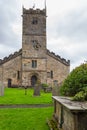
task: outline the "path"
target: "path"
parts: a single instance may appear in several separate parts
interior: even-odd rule
[[[49,107],[54,105],[52,104],[13,104],[15,105],[12,104],[10,105],[0,105],[0,108],[36,108]]]

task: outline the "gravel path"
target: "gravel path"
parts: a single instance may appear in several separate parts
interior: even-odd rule
[[[13,105],[0,105],[0,108],[40,108],[53,106],[53,104],[17,104]]]

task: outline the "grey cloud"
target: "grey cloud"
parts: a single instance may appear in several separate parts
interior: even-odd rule
[[[62,37],[66,37],[74,41],[84,42],[85,41],[87,36],[86,37],[87,31],[87,8],[86,6],[84,7],[75,9],[70,11],[71,12],[65,13],[65,14],[61,16],[58,13],[55,17],[57,18],[52,17],[47,20],[51,20],[52,20],[51,24],[49,24],[49,21],[48,22],[48,28],[49,32],[48,37],[49,35],[55,37],[55,38]]]
[[[49,46],[50,46],[50,42],[52,39],[65,38],[66,40],[65,44],[64,44],[61,46],[60,47],[61,43],[59,45],[59,43],[55,45],[51,42],[52,44],[50,48],[52,50],[57,54],[61,55],[60,56],[71,60],[71,63],[72,65],[80,61],[82,57],[84,59],[86,59],[87,53],[85,48],[84,50],[84,47],[87,48],[86,46],[87,40],[86,36],[87,32],[87,7],[85,8],[84,9],[81,5],[82,8],[78,8],[68,12],[67,14],[67,12],[61,16],[55,14],[55,16],[50,17],[49,15],[48,19],[47,32],[47,37]],[[19,8],[19,1],[15,0],[0,0],[0,46],[0,50],[2,45],[2,49],[5,48],[5,51],[1,52],[0,53],[0,57],[7,56],[8,56],[7,54],[13,51],[18,50],[18,47],[21,46],[21,31],[19,38],[12,29],[12,25],[15,25],[17,22],[22,22],[19,20],[19,16],[21,20],[21,18]],[[63,47],[63,46],[67,46],[67,41],[69,46],[70,45],[73,46],[69,51],[68,49]],[[84,46],[81,51],[81,49],[80,45],[84,44]],[[56,41],[54,40],[54,42],[58,42]],[[20,0],[20,4],[21,2],[21,0]],[[75,46],[78,45],[78,47]],[[21,23],[17,23],[19,24]],[[73,51],[72,49],[73,47]],[[6,51],[8,52],[5,52]]]
[[[16,0],[10,0],[12,1],[6,0],[1,0],[0,3],[0,45],[4,46],[2,47],[6,46],[10,46],[12,48],[16,48],[18,47],[20,43],[18,42],[22,41],[20,39],[22,38],[17,37],[17,36],[12,29],[12,25],[16,23],[18,19],[18,15],[16,14],[18,14],[17,9],[18,8],[17,5]],[[20,33],[21,35],[21,32]]]
[[[86,9],[78,10],[74,10],[74,11],[69,13],[64,17],[62,18],[64,19],[59,19],[61,20],[56,23],[57,25],[56,34],[59,36],[65,36],[71,38],[73,40],[78,41],[82,41],[86,40],[87,28],[87,7]]]
[[[51,36],[52,37],[55,39],[63,39],[63,44],[60,40],[60,44],[58,41],[58,45],[56,40],[56,46],[54,46],[54,53],[55,51],[57,55],[58,54],[63,57],[67,59],[70,59],[71,61],[71,65],[73,66],[84,62],[84,59],[87,59],[87,48],[86,50],[87,46],[87,7],[85,8],[81,7],[83,8],[76,9],[69,12],[65,15],[61,16],[58,15],[55,20],[54,18],[52,24],[51,23],[48,29],[50,30],[48,37],[49,36],[50,36],[48,41],[49,41]],[[65,39],[67,40],[64,41],[64,39]],[[54,41],[55,43],[55,40]],[[61,45],[62,44],[64,45]]]

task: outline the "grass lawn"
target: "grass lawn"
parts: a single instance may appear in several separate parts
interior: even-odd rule
[[[47,127],[46,120],[47,118],[51,118],[52,116],[53,111],[53,107],[50,107],[46,108],[32,108],[34,109],[30,108],[18,109],[19,108],[13,109],[0,109],[0,130],[49,130],[48,125]]]
[[[25,90],[20,88],[5,88],[4,96],[0,97],[0,104],[51,104],[52,102],[52,94],[51,93],[47,93],[41,92],[41,96],[33,96],[33,89],[27,89],[27,95],[25,95]]]

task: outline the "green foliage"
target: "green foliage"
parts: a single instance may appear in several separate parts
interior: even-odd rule
[[[83,90],[83,88],[87,87],[87,64],[83,64],[73,70],[65,80],[62,86],[61,85],[60,93],[61,91],[61,95],[69,96],[73,96],[77,93]]]
[[[48,84],[44,83],[42,83],[42,87],[45,88],[43,87],[48,87]]]
[[[76,94],[75,95],[72,99],[72,100],[77,101],[85,101],[85,95],[83,91],[81,91]]]
[[[58,121],[57,123],[54,119],[51,119],[47,121],[48,125],[50,128],[50,130],[52,129],[53,130],[58,130],[57,125],[58,125]]]
[[[76,94],[75,95],[72,99],[72,100],[77,101],[83,101],[87,100],[87,87],[82,90],[84,91],[81,91]]]

